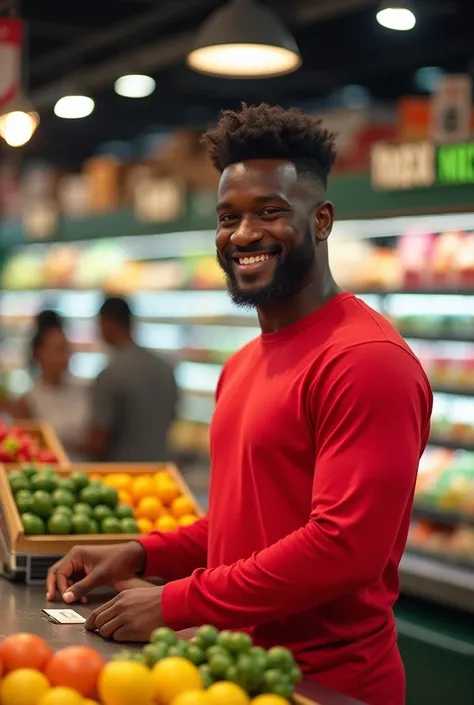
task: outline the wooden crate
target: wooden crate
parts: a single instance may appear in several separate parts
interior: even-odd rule
[[[7,472],[0,464],[0,528],[5,538],[6,547],[9,553],[36,555],[63,555],[74,546],[78,544],[107,545],[137,539],[137,534],[96,534],[55,536],[57,535],[31,536],[25,535],[19,514],[8,481]],[[92,464],[74,465],[68,470],[58,470],[58,476],[67,477],[71,472],[80,470],[92,474],[104,475],[114,473],[124,473],[136,475],[151,474],[161,471],[166,470],[179,486],[183,495],[189,496],[193,501],[197,516],[203,516],[203,511],[193,496],[189,488],[181,476],[176,467],[170,464],[150,464],[146,463],[128,464]]]
[[[53,466],[59,469],[65,469],[70,468],[71,464],[70,460],[52,427],[48,424],[44,422],[31,420],[15,420],[13,427],[22,429],[32,435],[38,443],[39,447],[47,449],[53,452],[57,459],[57,463]],[[7,468],[14,468],[24,463],[12,462],[14,463],[4,463]],[[41,464],[36,461],[31,461],[35,464]],[[48,465],[54,465],[51,463],[44,463]]]

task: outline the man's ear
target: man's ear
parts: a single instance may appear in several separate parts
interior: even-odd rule
[[[326,201],[318,205],[315,216],[316,218],[316,240],[320,242],[326,241],[331,233],[334,221],[334,207],[332,203],[328,201]]]

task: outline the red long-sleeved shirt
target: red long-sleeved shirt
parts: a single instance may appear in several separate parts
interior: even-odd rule
[[[147,575],[159,575],[169,581],[162,594],[163,618],[168,625],[178,630],[209,622],[221,628],[249,629],[257,643],[267,647],[277,643],[290,647],[307,676],[371,705],[404,705],[404,676],[397,648],[392,607],[399,593],[398,566],[405,546],[419,459],[428,439],[433,393],[418,361],[390,323],[349,293],[337,296],[313,314],[277,332],[260,336],[232,357],[225,367],[217,391],[217,404],[211,428],[212,467],[209,516],[172,534],[155,534],[141,540],[147,552]]]

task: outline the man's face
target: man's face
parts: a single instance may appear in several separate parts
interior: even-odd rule
[[[217,214],[218,222],[216,241],[218,261],[226,276],[230,296],[237,305],[250,307],[270,305],[286,300],[309,283],[312,277],[316,276],[316,242],[311,222],[316,222],[317,196],[313,185],[298,178],[295,166],[288,161],[263,159],[231,165],[224,171],[219,185]]]

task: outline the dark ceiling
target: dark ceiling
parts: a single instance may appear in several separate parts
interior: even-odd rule
[[[465,71],[471,69],[474,58],[472,31],[474,24],[474,2],[470,0],[414,0],[418,21],[414,30],[406,33],[393,32],[378,26],[375,17],[378,0],[267,0],[295,35],[303,58],[303,67],[296,73],[286,77],[262,81],[223,80],[197,75],[186,68],[184,59],[196,28],[213,9],[223,3],[218,0],[87,0],[58,3],[51,0],[23,0],[19,6],[20,14],[27,21],[29,62],[28,83],[29,95],[41,114],[41,126],[25,150],[25,156],[51,159],[67,168],[74,168],[104,141],[130,139],[151,126],[190,125],[201,126],[215,119],[219,108],[236,106],[241,100],[279,102],[283,104],[317,105],[318,101],[335,101],[338,90],[349,84],[365,86],[375,101],[392,101],[400,95],[419,92],[414,80],[415,70],[427,66],[438,66],[448,71]],[[54,116],[52,107],[71,81],[96,100],[96,111],[87,119],[75,121],[61,120]],[[157,82],[157,91],[149,98],[138,100],[124,99],[114,94],[113,83],[122,74],[140,72],[152,74]],[[9,0],[0,0],[0,14],[8,12]]]

